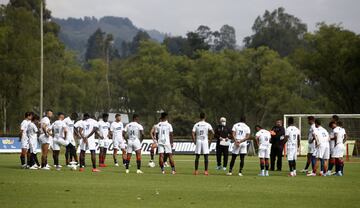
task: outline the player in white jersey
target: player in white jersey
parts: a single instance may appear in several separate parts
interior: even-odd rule
[[[48,109],[47,111],[46,109],[46,116],[41,119],[40,124],[41,125],[40,132],[39,140],[41,145],[41,150],[42,154],[41,159],[41,168],[44,170],[50,170],[50,167],[47,162],[48,153],[50,144],[52,143],[52,138],[51,133],[52,135],[51,128],[51,120],[53,116],[53,111]]]
[[[160,121],[156,126],[155,124],[156,129],[155,131],[158,136],[158,143],[159,163],[160,167],[163,174],[165,174],[164,165],[164,155],[168,155],[168,156],[172,170],[171,174],[175,174],[175,164],[173,158],[172,152],[173,142],[173,130],[172,125],[168,122],[167,118],[168,114],[166,112],[162,112],[164,113],[161,113]]]
[[[97,133],[99,138],[98,142],[100,150],[99,155],[99,167],[106,167],[105,161],[107,152],[107,150],[109,147],[110,143],[109,134],[110,124],[108,121],[108,120],[109,115],[106,113],[103,114],[102,115],[102,120],[98,121],[98,127],[99,125],[98,131]]]
[[[157,141],[158,139],[156,131],[157,125],[156,123],[155,126],[154,124],[150,131],[150,135],[152,139],[152,143],[150,149],[150,160],[148,164],[149,167],[155,167],[154,157],[155,153],[155,150],[158,146]],[[160,118],[159,121],[160,123]]]
[[[53,155],[54,163],[56,170],[60,170],[61,166],[59,164],[59,156],[61,148],[61,146],[62,146],[66,147],[69,143],[67,126],[65,122],[64,123],[65,116],[63,113],[59,112],[58,115],[58,120],[57,120],[52,124],[53,142],[52,148],[53,150]]]
[[[300,147],[300,130],[296,127],[294,125],[294,119],[293,117],[289,117],[288,120],[288,126],[285,132],[285,141],[287,144],[287,157],[290,171],[289,176],[296,176],[296,164],[298,148]]]
[[[141,141],[143,140],[144,134],[144,130],[143,126],[139,124],[139,117],[136,113],[133,116],[133,121],[126,125],[124,131],[124,138],[126,138],[127,142],[127,158],[125,168],[126,166],[126,173],[129,173],[129,165],[131,158],[133,152],[135,151],[136,155],[137,170],[136,174],[140,174],[144,173],[140,170],[141,168]]]
[[[121,116],[120,114],[116,114],[115,117],[115,121],[111,123],[110,130],[110,135],[113,141],[113,158],[115,166],[119,166],[117,159],[117,155],[119,148],[122,152],[122,161],[123,165],[126,165],[126,161],[127,157],[126,152],[126,143],[123,136],[124,132],[124,126],[122,122],[121,121]]]
[[[34,115],[31,122],[28,125],[26,132],[27,136],[29,140],[29,151],[31,155],[30,158],[30,168],[28,169],[37,170],[40,166],[37,156],[38,139],[39,131],[39,120],[40,120],[39,116],[35,115]]]
[[[33,117],[33,113],[31,112],[27,112],[26,111],[24,120],[21,122],[20,129],[19,139],[21,143],[21,152],[20,156],[21,166],[23,168],[27,168],[28,166],[26,165],[30,163],[30,153],[28,152],[29,146],[29,139],[27,136],[27,128]],[[25,157],[27,157],[27,162],[25,161]]]
[[[247,140],[249,140],[250,134],[250,129],[246,123],[246,118],[243,116],[241,116],[240,120],[241,121],[233,125],[232,131],[232,135],[234,142],[232,150],[232,156],[230,164],[229,173],[228,171],[227,175],[232,175],[232,172],[237,156],[240,155],[240,163],[239,176],[243,176],[242,172],[244,165],[244,160],[247,153]]]
[[[301,172],[308,173],[308,169],[311,163],[311,165],[313,171],[316,161],[316,155],[314,155],[315,151],[315,139],[313,135],[314,129],[316,128],[315,125],[315,120],[314,116],[308,116],[307,119],[308,119],[308,123],[310,126],[308,134],[308,146],[307,161],[305,167]]]
[[[332,127],[332,123],[333,123],[337,124],[339,121],[339,117],[337,115],[333,115],[331,120],[329,124],[330,132],[329,130],[330,140],[330,157],[329,162],[327,175],[331,175],[331,172],[335,164],[335,158],[332,156],[334,155],[335,141],[333,138],[334,138],[334,129]]]
[[[74,125],[74,136],[76,141],[78,141],[78,145],[80,148],[80,145],[82,142],[83,128],[83,124],[84,120],[82,119],[80,119],[76,121]],[[80,166],[80,156],[76,158],[78,158],[78,166]],[[85,159],[83,162],[83,166],[85,167]]]
[[[343,167],[344,165],[343,156],[345,148],[344,143],[346,140],[346,136],[347,138],[346,132],[344,128],[342,128],[342,123],[343,122],[340,121],[336,122],[330,122],[330,127],[332,128],[333,132],[333,133],[330,138],[333,142],[334,140],[334,148],[332,156],[335,160],[335,173],[338,177],[343,175]],[[329,170],[327,174],[327,175],[331,175],[331,171]]]
[[[269,168],[269,162],[271,147],[270,141],[271,137],[271,133],[268,131],[264,129],[259,125],[256,125],[255,128],[257,133],[256,133],[255,137],[259,148],[258,152],[258,156],[260,160],[260,165],[261,171],[259,175],[260,176],[269,176],[268,170]]]
[[[195,170],[194,175],[199,175],[199,171],[198,170],[200,154],[204,154],[204,161],[205,169],[204,174],[206,175],[210,174],[208,172],[208,167],[209,159],[208,161],[209,149],[209,144],[211,143],[212,137],[215,134],[211,125],[205,121],[206,117],[204,112],[200,113],[200,121],[196,123],[193,127],[192,132],[192,140],[195,144],[196,145],[195,150]]]
[[[80,143],[80,166],[79,171],[82,172],[84,171],[85,161],[85,156],[86,150],[90,150],[91,155],[92,167],[92,172],[100,172],[100,170],[96,168],[96,150],[95,133],[98,129],[98,123],[96,120],[92,119],[88,113],[85,113],[83,117],[83,122],[80,124],[82,125],[80,130],[82,139]]]
[[[64,121],[67,127],[67,131],[68,131],[67,137],[69,141],[69,143],[66,147],[66,151],[65,156],[66,164],[69,168],[70,166],[78,164],[78,160],[76,151],[75,130],[75,122],[78,118],[78,114],[74,112],[75,113],[72,113],[70,117],[65,118]]]
[[[315,125],[316,129],[314,131],[315,140],[316,148],[316,157],[317,159],[313,172],[309,174],[306,175],[311,176],[316,176],[316,171],[318,168],[320,163],[320,159],[324,161],[323,170],[319,172],[321,176],[327,176],[324,174],[322,174],[327,172],[328,160],[330,156],[330,154],[329,143],[330,139],[328,131],[321,126],[321,121],[318,119],[315,120]]]

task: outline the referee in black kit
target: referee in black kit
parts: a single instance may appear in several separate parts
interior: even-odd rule
[[[219,170],[223,169],[225,171],[227,166],[228,160],[228,151],[230,143],[231,131],[231,130],[226,124],[226,118],[222,117],[220,119],[220,123],[215,129],[215,134],[214,136],[216,140],[216,151],[217,165],[216,169]],[[221,165],[221,158],[223,155],[223,165]]]
[[[271,165],[270,166],[270,170],[273,171],[275,170],[275,161],[277,157],[277,171],[281,171],[282,167],[282,161],[283,143],[283,139],[285,135],[285,129],[283,126],[283,122],[281,119],[277,119],[279,120],[276,120],[276,125],[272,128],[271,133],[271,148],[270,161]]]

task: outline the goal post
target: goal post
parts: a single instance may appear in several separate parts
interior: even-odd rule
[[[338,119],[343,122],[343,127],[345,128],[348,138],[346,144],[345,143],[346,150],[344,154],[348,160],[350,155],[359,156],[359,152],[360,134],[360,114],[339,114],[333,113],[335,114],[284,114],[283,119],[285,129],[287,126],[287,120],[290,116],[294,118],[295,125],[300,129],[302,141],[303,140],[307,139],[309,126],[307,122],[307,116],[313,116],[322,120],[323,127],[330,131],[328,124],[333,116],[336,115],[340,118]],[[302,142],[302,147],[299,155],[305,155],[307,148],[303,148],[303,146],[307,146],[306,142]]]

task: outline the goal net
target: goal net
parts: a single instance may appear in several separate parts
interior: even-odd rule
[[[355,156],[360,157],[360,114],[285,114],[283,118],[284,120],[284,127],[287,128],[287,119],[290,117],[294,117],[295,125],[300,129],[302,141],[301,142],[301,151],[298,153],[301,155],[307,155],[307,140],[308,132],[310,127],[308,123],[307,117],[310,116],[321,119],[323,127],[329,130],[331,129],[328,126],[328,125],[334,115],[337,115],[342,122],[347,134],[347,140],[345,144],[346,149],[344,153],[347,159],[351,156]]]

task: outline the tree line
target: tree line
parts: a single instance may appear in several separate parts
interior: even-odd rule
[[[160,112],[167,111],[174,126],[176,135],[188,135],[200,111],[207,112],[209,122],[216,123],[219,116],[226,116],[230,124],[237,121],[244,114],[251,125],[256,123],[265,126],[270,126],[275,118],[281,118],[284,113],[359,113],[360,101],[360,35],[343,28],[339,25],[319,23],[316,31],[308,33],[306,24],[296,17],[285,12],[282,7],[271,12],[267,11],[256,19],[252,27],[253,33],[244,39],[244,47],[240,47],[236,44],[235,29],[226,24],[217,31],[212,31],[208,26],[202,25],[184,37],[166,37],[161,44],[151,39],[147,32],[141,31],[129,42],[123,42],[121,52],[112,46],[112,34],[107,34],[98,29],[88,40],[85,63],[80,63],[75,53],[67,49],[59,40],[58,34],[60,29],[51,19],[51,11],[44,9],[44,107],[68,113],[75,112],[88,112],[92,114],[99,112],[110,112],[137,113],[141,115],[142,122],[148,130],[158,119]],[[0,81],[1,129],[10,132],[16,132],[25,111],[39,112],[40,45],[40,13],[39,0],[12,0],[7,4],[0,7]]]

